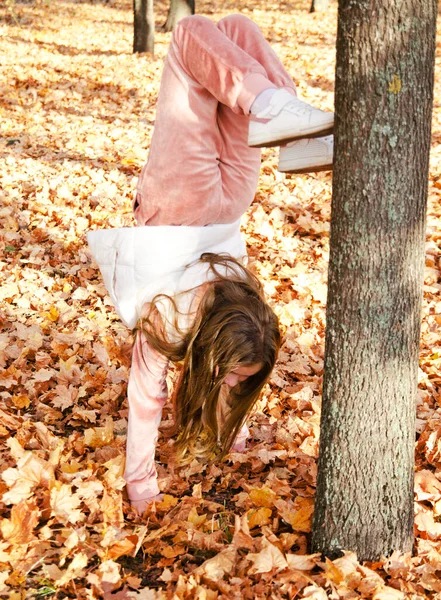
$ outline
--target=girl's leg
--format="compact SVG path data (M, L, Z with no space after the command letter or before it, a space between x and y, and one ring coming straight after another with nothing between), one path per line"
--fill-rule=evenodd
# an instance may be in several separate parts
M217 24L218 29L232 42L260 65L264 70L267 87L285 88L295 94L296 87L291 77L274 51L263 35L260 29L252 20L245 16L240 14L234 14L223 18Z
M155 127L147 165L142 170L137 189L135 215L139 225L202 225L231 222L239 218L252 201L255 192L260 164L260 151L248 148L242 135L247 125L250 106L259 92L274 85L267 77L265 68L230 39L221 29L230 30L238 39L237 28L226 19L219 26L200 15L181 20L173 34L163 73L157 107ZM240 135L229 138L240 122ZM230 203L231 193L235 198L235 203ZM227 146L231 148L231 153L224 153ZM232 110L239 119L234 120Z
M138 225L203 225L232 222L240 217L253 200L260 166L260 151L248 147L246 135L249 111L255 99L263 90L276 86L286 87L295 95L294 84L255 24L244 16L236 15L222 20L218 25L201 16L188 17L180 21L173 35L164 69L158 101L155 128L147 164L141 172L134 207ZM266 123L257 125L258 129L267 128Z
M260 150L248 146L249 111L256 96L250 94L246 96L246 103L242 103L242 111L237 110L245 96L243 92L238 94L239 102L235 105L218 104L218 125L223 144L219 160L219 167L221 174L223 195L222 214L224 219L233 221L238 218L247 210L253 199L257 186L260 169ZM285 88L295 96L296 90L294 82L256 24L244 15L230 15L219 21L217 27L237 48L243 54L257 63L256 72L259 71L259 79L252 75L245 79L245 89L251 91L255 82L264 82L265 88ZM237 190L245 188L244 193L238 196ZM264 81L260 78L264 71Z

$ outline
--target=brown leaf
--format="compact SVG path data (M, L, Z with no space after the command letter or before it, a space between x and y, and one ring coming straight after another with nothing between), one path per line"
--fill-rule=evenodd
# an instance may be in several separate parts
M34 503L24 501L12 507L10 519L2 519L0 523L0 529L4 538L13 544L26 544L30 542L34 539L34 529L38 523L40 512Z

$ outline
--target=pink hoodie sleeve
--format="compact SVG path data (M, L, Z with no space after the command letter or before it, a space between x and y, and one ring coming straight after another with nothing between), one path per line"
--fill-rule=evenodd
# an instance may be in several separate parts
M128 391L129 414L126 451L126 461L124 477L127 484L128 497L132 500L144 500L159 494L155 464L154 460L156 444L163 406L168 396L166 377L168 366L168 360L149 346L142 331L136 335L132 358L132 364L129 378Z
M246 423L242 426L242 427L234 442L231 449L236 452L244 452L246 448L246 442L248 438L250 433Z

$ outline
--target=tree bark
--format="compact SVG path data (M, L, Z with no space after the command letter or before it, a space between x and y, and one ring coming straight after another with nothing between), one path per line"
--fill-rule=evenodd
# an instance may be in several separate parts
M312 0L312 2L309 13L319 12L323 12L327 10L329 6L329 0Z
M133 0L134 26L134 32L133 53L140 53L146 52L154 54L154 37L155 29L153 5L153 0Z
M343 550L355 550L360 560L375 560L396 550L411 551L413 543L413 481L417 379L424 258L425 223L430 142L437 0L340 0L337 45L335 154L331 226L324 384L317 489L311 549L335 558Z
M176 25L182 18L195 14L195 0L170 0L170 5L166 22L163 27L163 31L172 31Z

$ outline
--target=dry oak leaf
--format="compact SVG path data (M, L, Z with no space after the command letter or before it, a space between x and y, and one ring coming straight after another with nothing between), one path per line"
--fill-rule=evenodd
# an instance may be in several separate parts
M274 571L280 571L288 567L288 563L285 557L278 547L268 542L264 537L262 541L263 549L258 553L249 553L247 557L252 563L250 569L252 573L262 573Z
M38 523L40 512L34 503L21 502L12 507L10 519L2 519L0 523L0 529L4 538L13 544L26 544L30 542L34 539L33 531Z

